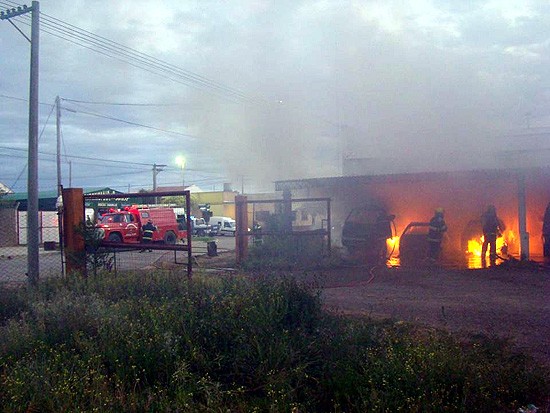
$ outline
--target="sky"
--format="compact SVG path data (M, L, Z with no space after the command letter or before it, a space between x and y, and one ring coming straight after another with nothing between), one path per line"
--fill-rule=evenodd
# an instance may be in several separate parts
M244 193L272 191L277 180L340 176L344 158L394 159L444 166L450 157L485 157L496 151L521 148L539 152L550 149L550 17L550 3L540 0L471 0L351 1L259 0L242 1L41 0L40 46L39 190L56 190L56 128L54 102L57 95L61 98L62 185L87 188L109 187L132 192L153 187L153 165L165 165L157 175L157 186L196 185L205 190L220 190L224 182ZM17 192L25 191L28 136L29 42L6 20L0 20L0 181ZM30 38L30 14L12 21ZM25 4L0 0L0 9ZM186 158L183 170L176 162L177 156Z

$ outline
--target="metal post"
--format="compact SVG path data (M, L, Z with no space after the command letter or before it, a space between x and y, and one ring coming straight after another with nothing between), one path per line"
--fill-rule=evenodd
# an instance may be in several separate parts
M187 272L188 279L191 280L192 274L192 242L191 219L191 200L189 191L184 191L185 199L186 219L187 241L187 247L188 247L187 251L188 255Z
M157 174L157 167L156 163L154 164L153 165L153 192L156 192L157 186L157 178L156 180Z
M331 253L331 246L332 242L331 235L331 227L332 223L331 216L331 201L329 198L327 201L327 234L328 254L330 257Z
M58 95L55 100L56 106L56 141L57 145L56 158L57 173L57 177L58 197L62 194L61 190L62 186L61 177L61 129L60 120L61 116L60 107L60 99Z
M29 281L33 284L37 283L39 278L39 242L38 235L39 231L38 224L38 144L39 76L39 1L32 1L31 47L30 78L29 117L29 137L28 160L28 182L27 186L28 192L27 215L28 231L27 236L28 258L28 273Z
M526 229L526 199L525 180L525 176L523 171L518 171L518 218L520 238L520 260L529 260L529 234Z
M163 171L163 168L167 166L168 165L157 165L155 162L153 165L153 192L156 192L157 190L157 176L159 172ZM158 204L159 202L157 197L155 197L155 204Z

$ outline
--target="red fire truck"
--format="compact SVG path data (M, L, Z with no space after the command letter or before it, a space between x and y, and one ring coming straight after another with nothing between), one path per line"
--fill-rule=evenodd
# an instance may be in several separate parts
M166 207L152 208L141 208L137 206L132 206L120 211L113 211L102 216L99 221L96 227L103 235L103 239L111 242L122 243L140 243L142 239L142 227L150 219L157 229L153 235L153 242L164 242L165 244L174 245L180 240L185 240L187 237L187 231L178 224L174 210Z

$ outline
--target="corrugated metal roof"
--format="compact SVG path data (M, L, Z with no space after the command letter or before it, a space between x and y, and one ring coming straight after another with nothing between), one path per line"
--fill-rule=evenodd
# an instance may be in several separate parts
M481 175L486 176L492 176L496 179L513 176L517 175L520 170L527 175L542 174L550 174L550 167L542 167L538 168L506 169L484 169L461 171L431 172L408 173L377 175L366 175L344 176L301 179L275 181L275 191L302 189L328 186L351 185L357 185L367 183L400 183L439 180L443 178L464 177L471 176L472 180Z

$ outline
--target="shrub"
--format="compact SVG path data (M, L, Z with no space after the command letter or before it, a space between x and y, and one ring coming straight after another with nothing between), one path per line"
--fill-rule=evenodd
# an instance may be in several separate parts
M35 290L17 289L0 331L0 411L100 411L105 412L136 411L345 411L350 412L379 411L514 411L521 405L542 403L549 390L548 374L525 356L516 354L505 343L484 337L476 337L466 342L457 340L450 334L391 321L351 320L330 316L323 312L319 292L288 277L263 277L252 280L241 277L222 278L201 276L189 281L178 276L151 274L144 276L134 274L113 278L70 279L45 281Z

